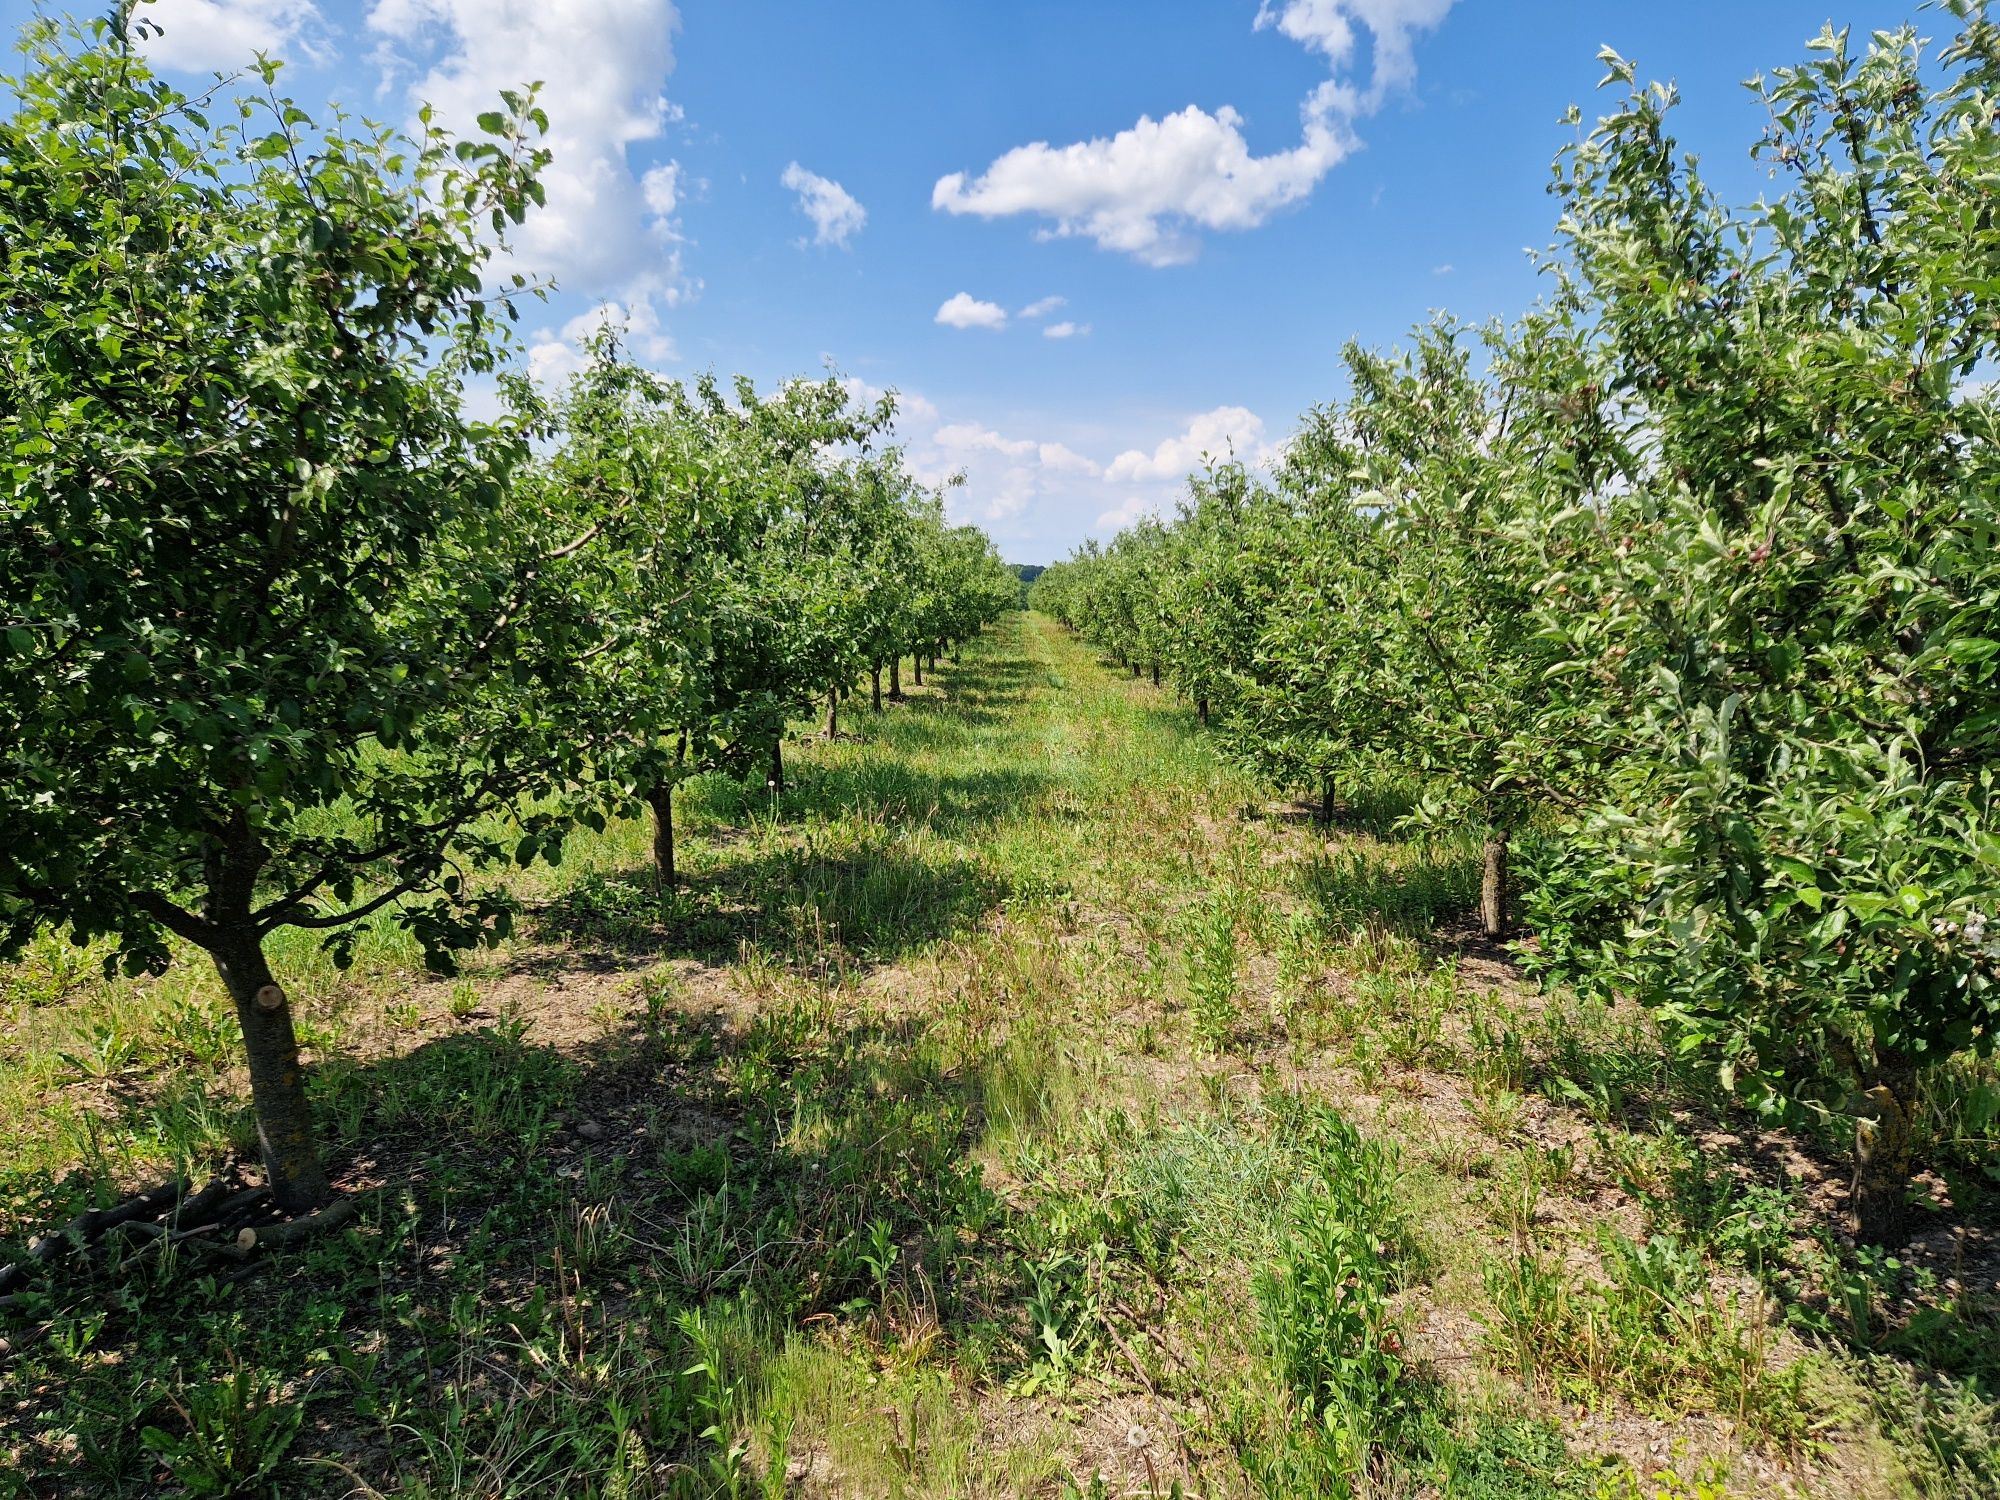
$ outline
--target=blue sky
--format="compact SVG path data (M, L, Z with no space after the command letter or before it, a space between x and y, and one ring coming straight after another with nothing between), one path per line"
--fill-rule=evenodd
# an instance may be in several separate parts
M1042 562L1171 499L1204 450L1266 457L1311 405L1339 396L1342 342L1392 343L1436 307L1473 319L1518 313L1538 292L1525 249L1548 243L1556 209L1544 190L1570 102L1592 115L1600 45L1681 86L1680 136L1720 184L1746 201L1763 187L1746 154L1763 120L1742 79L1794 60L1829 19L1862 35L1913 18L1941 33L1944 17L1869 0L1206 0L841 0L154 0L155 62L178 78L241 65L259 45L289 60L285 88L309 107L330 98L387 121L405 121L421 98L466 123L503 87L540 78L555 131L550 209L519 246L522 260L562 288L524 322L524 357L551 379L573 363L571 340L608 306L632 330L631 346L668 373L745 372L766 383L832 363L863 386L904 395L901 435L920 474L966 473L952 511L987 528L1012 561ZM32 13L25 0L0 0L10 32Z

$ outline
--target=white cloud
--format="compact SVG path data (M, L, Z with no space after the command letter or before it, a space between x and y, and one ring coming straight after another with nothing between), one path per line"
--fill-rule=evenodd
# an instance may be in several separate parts
M1162 508L1162 498L1134 493L1118 505L1097 515L1094 522L1095 529L1114 532L1125 529L1147 515L1160 515Z
M674 65L673 39L680 19L668 0L373 0L367 26L383 39L382 62L389 77L420 70L405 91L411 104L432 103L442 123L463 134L475 132L477 114L497 108L499 91L542 80L539 101L552 123L545 143L554 158L542 176L547 200L514 234L509 269L555 277L568 291L675 305L694 289L681 272L675 211L682 198L678 168L672 162L635 174L631 148L658 140L679 113L660 92Z
M781 177L781 184L798 194L800 209L815 225L814 243L845 247L852 235L864 226L867 215L864 207L838 183L809 171L795 161L788 165Z
M1413 38L1441 21L1453 0L1291 0L1277 7L1264 0L1255 25L1272 28L1324 55L1336 75L1316 87L1301 106L1302 140L1291 149L1257 157L1244 136L1242 115L1226 104L1212 114L1193 104L1156 120L1146 114L1125 131L1059 147L1040 141L1008 150L974 178L961 171L938 179L932 197L933 209L990 218L1030 213L1048 221L1045 237L1081 236L1155 266L1186 262L1199 252L1195 232L1255 229L1284 207L1308 196L1327 173L1359 145L1351 124L1414 76ZM1353 61L1357 24L1369 33L1373 46L1373 79L1365 90L1340 75Z
M969 421L939 426L931 435L930 442L942 450L963 456L981 452L991 452L1013 459L1029 461L1036 465L1058 473L1075 473L1096 477L1102 472L1099 464L1059 443L1004 438L997 432Z
M642 196L647 206L658 220L671 220L681 201L680 166L677 161L670 161L646 170L640 180Z
M914 425L927 426L936 422L939 414L936 406L921 394L895 389L897 424L905 433ZM842 379L841 384L853 401L863 406L872 406L885 395L891 393L889 389L875 386L861 378L849 376Z
M935 315L935 321L943 325L963 329L977 327L998 330L1005 327L1007 319L1006 311L999 304L974 298L962 290L945 301Z
M324 55L323 20L313 0L154 0L140 7L134 18L135 31L142 31L142 51L156 65L192 71L230 71L248 66L260 50L277 59L316 60Z
M1456 267L1450 263L1443 263L1432 267L1433 276L1447 276L1453 274Z
M1222 407L1184 419L1173 434L1161 440L1155 432L1106 463L1092 454L1117 448L1117 440L1094 427L1043 428L1040 436L1005 420L995 422L958 410L947 416L919 393L900 392L896 435L913 476L928 486L941 487L962 474L966 483L945 489L946 510L954 521L979 523L1015 554L1054 556L1088 534L1104 535L1145 515L1169 513L1189 473L1202 467L1202 456L1233 457L1253 467L1266 467L1276 456L1261 419L1243 407ZM873 402L884 390L857 376L842 381L854 398Z
M1206 459L1235 459L1253 466L1267 461L1272 451L1264 442L1264 420L1242 406L1222 406L1190 418L1184 431L1157 444L1150 454L1136 447L1118 454L1105 469L1106 480L1116 483L1163 481L1177 483L1202 467Z
M1415 79L1414 34L1433 29L1442 22L1455 0L1286 0L1281 5L1262 0L1255 28L1275 27L1282 34L1322 54L1336 70L1350 62L1356 38L1353 24L1358 21L1370 34L1373 46L1373 77L1367 92L1356 97L1356 110L1361 113L1378 107L1392 89L1405 87Z
M1034 319L1042 317L1066 305L1066 298L1059 295L1050 295L1037 300L1022 308L1018 315L1025 319Z
M532 338L527 355L530 378L549 387L558 385L584 368L583 346L601 327L616 327L628 353L642 363L656 365L676 359L676 347L660 321L658 311L650 297L641 295L626 303L607 301L569 319L558 332L541 329Z
M1022 529L1021 523L1052 511L1076 510L1079 494L1092 494L1101 482L1102 468L1097 462L1059 441L1010 436L972 419L939 422L936 407L925 402L929 421L915 421L901 433L907 443L906 456L913 473L924 484L943 487L954 475L964 475L966 484L946 490L946 508L954 520L981 523L1010 538L1030 535L1040 527Z
M1117 135L1055 148L1040 142L1007 151L974 181L957 172L938 180L932 197L934 209L991 217L1033 212L1053 220L1050 236L1088 235L1102 248L1126 252L1151 265L1168 265L1192 260L1199 246L1183 225L1212 229L1245 229L1257 226L1283 205L1305 197L1329 169L1352 150L1352 136L1325 116L1309 122L1306 140L1293 150L1259 158L1252 155L1235 109L1225 106L1213 116L1193 105L1158 122L1147 116Z
M1080 324L1067 320L1044 326L1042 331L1044 337L1052 339L1065 339L1075 336L1087 335L1090 331L1090 324Z

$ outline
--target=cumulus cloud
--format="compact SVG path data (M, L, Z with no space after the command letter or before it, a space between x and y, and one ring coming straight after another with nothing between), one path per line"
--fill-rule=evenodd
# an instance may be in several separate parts
M640 180L641 196L657 221L671 221L678 209L682 198L679 163L671 161L646 170Z
M1105 477L1113 483L1179 482L1202 467L1207 460L1231 458L1254 465L1266 462L1272 453L1264 439L1264 420L1242 406L1221 406L1192 417L1181 432L1158 443L1150 453L1134 447L1117 455L1105 469Z
M677 351L651 298L641 294L627 303L607 301L573 317L557 331L542 328L532 338L528 352L529 375L534 381L549 386L559 385L585 367L584 344L603 327L615 327L628 353L643 363L660 364L677 358Z
M1009 437L975 422L955 422L938 427L912 453L913 465L919 476L933 483L956 473L966 476L964 488L952 491L953 509L966 511L971 519L986 523L1006 521L1061 493L1073 482L1094 483L1102 473L1099 464L1061 443Z
M966 485L952 491L950 504L961 517L999 528L1000 534L1046 537L1083 530L1114 531L1142 517L1169 511L1189 475L1203 467L1206 460L1233 457L1252 466L1266 466L1275 456L1260 418L1244 407L1222 407L1187 418L1180 430L1148 447L1128 448L1106 463L1063 442L1014 434L977 420L955 419L916 433L908 451L913 470L926 483L938 484L955 474L964 474Z
M944 412L921 393L900 391L896 435L912 473L923 484L943 489L947 513L954 521L979 523L1005 544L1054 554L1090 533L1105 534L1146 515L1168 513L1184 490L1186 475L1201 468L1205 457L1232 457L1254 467L1265 467L1277 456L1261 419L1243 407L1222 407L1179 420L1170 434L1132 433L1142 440L1106 462L1094 455L1119 446L1097 429L1022 429L1019 423L963 410ZM842 383L857 400L879 400L884 388L850 375Z
M1091 325L1065 320L1044 326L1043 336L1052 339L1063 339L1088 334Z
M872 406L889 394L895 395L898 428L905 430L903 436L912 426L927 426L936 422L939 414L936 405L919 393L878 387L858 377L848 376L839 382L853 401L862 406Z
M542 80L540 101L552 124L545 143L554 158L542 177L547 200L515 233L511 269L556 278L566 289L597 297L639 298L671 308L694 289L681 270L676 212L682 197L679 169L671 162L636 173L632 149L660 139L678 113L661 92L673 65L678 12L667 0L373 0L366 25L384 43L378 57L387 78L415 74L404 90L411 105L429 102L449 129L472 134L478 114L496 107L500 91Z
M1079 473L1094 477L1101 473L1100 465L1060 443L1004 438L998 432L971 422L959 422L938 427L931 436L931 442L941 449L963 455L984 451L1016 459L1024 459L1055 472Z
M960 171L938 179L931 198L934 210L992 218L1029 213L1045 220L1044 237L1083 236L1152 265L1182 264L1199 253L1198 231L1247 231L1309 195L1326 174L1359 145L1352 123L1414 77L1413 37L1441 21L1453 0L1263 0L1255 26L1275 29L1325 57L1334 75L1314 89L1301 106L1302 139L1295 147L1259 157L1250 149L1240 113L1226 104L1212 113L1194 105L1156 119L1145 115L1124 131L1058 147L1042 141L1010 149L975 177ZM1372 38L1373 73L1365 88L1351 80L1358 26Z
M976 299L962 290L945 301L935 315L935 321L942 325L963 329L979 327L995 330L1003 329L1008 319L1004 308L993 302Z
M1059 295L1051 295L1039 299L1020 309L1019 316L1025 319L1041 318L1065 305L1067 299Z
M899 410L911 419L897 423L911 472L923 483L944 489L947 512L954 521L983 524L1003 536L1032 535L1018 528L1026 518L1056 510L1076 510L1078 493L1093 493L1102 482L1101 464L1059 441L1009 435L984 422L968 419L942 420L936 406L920 397L906 394L899 398ZM963 485L951 485L953 479L963 476Z
M1162 500L1158 497L1136 494L1128 497L1117 506L1099 513L1094 519L1094 529L1115 532L1132 525L1143 517L1162 514Z
M798 195L798 207L815 226L814 243L844 247L852 235L863 227L867 217L865 209L841 184L807 170L795 161L788 165L781 177L781 184Z
M1128 253L1150 265L1169 265L1192 260L1200 247L1185 225L1211 229L1247 229L1261 224L1279 207L1303 198L1352 147L1351 133L1325 115L1309 121L1306 140L1290 151L1256 158L1241 130L1241 116L1227 105L1212 115L1192 105L1158 121L1146 116L1119 134L1057 148L1041 142L1007 151L974 180L959 172L940 179L933 190L933 208L990 218L1031 212L1053 220L1048 236L1089 236L1102 248Z
M134 19L144 53L156 65L192 71L230 71L248 66L260 51L278 59L318 60L325 54L323 20L313 0L153 0L140 7Z
M1287 0L1281 4L1261 0L1256 29L1274 27L1282 34L1324 55L1335 70L1349 64L1356 45L1355 21L1369 31L1373 47L1372 79L1368 89L1355 97L1353 108L1359 113L1378 107L1390 90L1407 86L1415 79L1414 44L1416 34L1436 28L1450 10L1455 0Z

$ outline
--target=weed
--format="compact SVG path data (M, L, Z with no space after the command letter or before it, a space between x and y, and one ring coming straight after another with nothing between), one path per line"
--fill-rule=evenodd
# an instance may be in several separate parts
M462 1021L471 1017L478 1011L480 1002L476 983L468 978L460 978L454 982L447 1003L447 1012L453 1019Z
M1033 1343L1029 1367L1008 1385L1014 1395L1064 1394L1078 1375L1088 1372L1103 1355L1101 1285L1108 1248L1101 1240L1082 1253L1057 1249L1023 1262L1029 1285L1025 1311Z
M1213 1052L1227 1051L1240 1018L1237 996L1238 969L1237 902L1219 895L1206 906L1197 922L1189 955L1189 984L1193 1029L1198 1046Z
M79 1046L56 1054L63 1082L110 1081L137 1071L140 1055L138 1038L117 1019L113 1018L95 1025Z
M1717 1293L1698 1254L1673 1239L1657 1236L1642 1244L1606 1231L1599 1238L1605 1281L1580 1284L1557 1263L1529 1247L1487 1266L1486 1285L1492 1304L1492 1347L1503 1363L1566 1399L1591 1407L1620 1395L1664 1416L1695 1410L1715 1410L1762 1436L1795 1448L1811 1436L1816 1420L1802 1361L1774 1368L1769 1323L1761 1306L1745 1307L1734 1295Z
M1477 851L1468 841L1422 842L1410 845L1356 844L1319 853L1301 869L1301 892L1327 931L1350 935L1367 932L1372 926L1399 937L1426 937L1443 918L1466 911L1477 899L1480 874Z
M1396 1202L1393 1154L1361 1136L1330 1110L1311 1108L1298 1112L1293 1122L1305 1142L1306 1178L1294 1196L1276 1267L1259 1277L1256 1289L1275 1371L1293 1401L1296 1423L1325 1445L1329 1471L1353 1477L1376 1467L1378 1449L1393 1442L1424 1407L1423 1388L1410 1369L1387 1301L1411 1254L1409 1233Z
M272 1491L274 1480L296 1438L306 1413L301 1397L281 1391L274 1381L245 1363L235 1362L225 1379L170 1395L165 1400L180 1420L181 1433L170 1433L157 1426L148 1426L141 1432L142 1443L190 1495L226 1497Z

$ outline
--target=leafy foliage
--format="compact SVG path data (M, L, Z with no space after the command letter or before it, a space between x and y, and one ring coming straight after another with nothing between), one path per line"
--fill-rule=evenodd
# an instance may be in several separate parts
M952 529L888 452L870 452L894 404L859 411L833 375L761 397L748 382L686 390L630 365L607 333L583 375L550 402L511 372L503 318L532 287L492 284L488 256L539 201L545 119L531 91L505 93L478 140L453 141L424 114L415 140L336 116L322 124L277 92L277 64L195 100L150 75L134 51L129 8L83 31L36 23L0 149L0 678L0 953L56 927L130 974L163 970L175 938L208 952L231 993L246 1037L266 1166L282 1201L299 1208L324 1198L290 1006L263 949L279 928L319 931L343 965L372 917L399 923L434 966L509 931L513 903L477 872L560 857L567 830L647 800L670 819L672 784L695 770L774 756L788 716L903 647L973 632L1014 602L1018 586L981 534ZM491 422L468 416L462 387L473 376L498 376L507 411Z
M1558 159L1554 187L1564 207L1546 302L1512 329L1421 328L1406 354L1348 350L1349 398L1313 412L1268 483L1225 466L1198 478L1173 525L1148 522L1047 572L1032 600L1121 659L1157 661L1238 756L1281 786L1318 792L1329 816L1337 793L1388 776L1420 780L1414 826L1468 822L1487 830L1487 930L1504 930L1508 838L1528 839L1535 958L1545 970L1648 1000L1684 1048L1767 1107L1846 1111L1861 1120L1858 1196L1864 1232L1881 1238L1902 1224L1918 1073L1966 1050L1990 1052L2000 1011L1990 894L2000 853L1993 806L2000 579L1995 560L1995 399L1975 377L1996 356L1989 179L2000 141L1990 100L2000 80L2000 31L1964 0L1959 35L1929 60L1912 30L1877 36L1860 55L1828 30L1805 63L1758 83L1771 123L1756 149L1783 191L1746 209L1720 202L1668 132L1675 95L1606 53L1619 104Z

